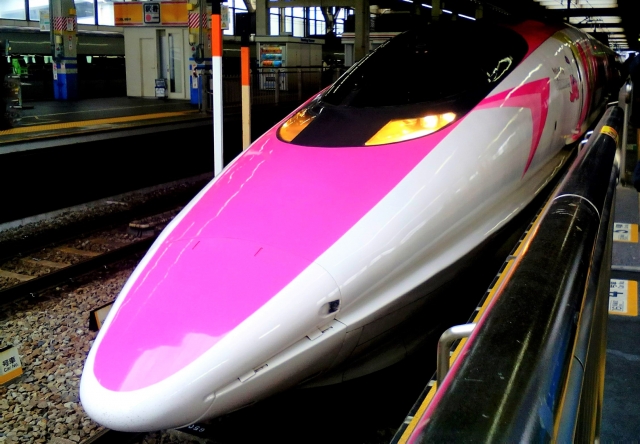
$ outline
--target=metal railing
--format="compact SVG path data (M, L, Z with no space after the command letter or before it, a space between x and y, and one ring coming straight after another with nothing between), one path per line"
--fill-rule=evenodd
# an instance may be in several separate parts
M593 442L598 439L603 396L611 248L612 209L619 172L618 134L622 132L623 110L616 106L609 108L569 170L536 226L524 252L519 255L485 314L478 322L440 388L422 416L410 439L411 443L434 442L528 442L532 441Z
M332 83L344 72L344 68L312 67L294 67L292 68L262 68L254 69L251 74L251 101L253 105L260 105L292 103L300 103ZM241 106L241 92L240 75L223 75L223 100L225 106Z
M629 77L625 82L619 93L619 98L618 102L619 106L623 108L624 112L624 121L621 145L622 154L620 160L620 169L621 173L620 177L620 181L624 186L627 182L626 173L626 154L628 138L628 130L629 122L632 110L633 98L633 83Z

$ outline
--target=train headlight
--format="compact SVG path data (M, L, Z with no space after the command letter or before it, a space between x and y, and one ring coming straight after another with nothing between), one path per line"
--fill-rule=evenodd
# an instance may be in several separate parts
M428 115L423 117L406 119L391 120L372 137L365 143L366 146L379 145L409 140L416 138L425 136L434 132L454 121L457 116L453 113L446 113L435 115Z
M315 119L316 116L308 113L308 109L305 108L297 113L283 124L278 131L279 137L286 142L290 142Z

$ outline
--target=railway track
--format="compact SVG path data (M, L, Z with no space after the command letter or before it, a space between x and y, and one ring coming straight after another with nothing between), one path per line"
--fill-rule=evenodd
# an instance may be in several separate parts
M105 429L88 439L82 442L81 444L137 444L147 434L141 433L131 433L119 432L107 429Z
M74 238L16 254L12 257L0 262L0 304L10 302L39 292L43 290L142 251L148 249L159 233L178 212L182 208L178 208L109 228L82 234Z
M197 431L201 429L203 433L205 429L199 426L192 426L178 430L179 434L170 435L161 431L153 433L121 432L108 429L104 429L79 444L140 444L144 443L146 437L157 435L161 436L161 442L167 442L168 444L177 443L209 443L213 444L217 442L213 437Z

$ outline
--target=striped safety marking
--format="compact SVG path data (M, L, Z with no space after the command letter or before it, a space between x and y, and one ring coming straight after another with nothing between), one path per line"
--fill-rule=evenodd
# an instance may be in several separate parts
M637 281L633 281L616 279L611 279L610 282L609 305L609 314L613 315L630 316L638 316L638 286Z
M469 323L477 323L493 300L497 291L501 286L504 281L510 274L516 259L526 248L529 240L536 231L536 227L539 220L544 213L547 207L552 202L550 199L542 210L539 211L534 220L529 226L518 243L514 248L512 254L508 256L500 271L494 279L482 300L470 318ZM428 385L430 388L419 408L408 423L407 427L398 441L399 444L405 444L408 440L435 395L437 388L436 376L434 375ZM468 339L464 338L454 345L454 350L450 354L450 369Z
M188 26L190 30L199 29L200 27L200 17L202 17L203 29L210 29L209 22L209 17L207 13L198 14L197 12L189 12L188 21Z
M613 230L613 240L620 242L627 242L638 243L638 224L620 223L615 222Z
M66 17L55 17L53 20L54 30L57 31L62 31L66 30L66 26L67 20L66 22Z
M181 116L185 116L197 113L197 110L188 110L190 111L171 112L159 113L134 116L100 119L63 123L57 124L39 125L14 128L7 130L0 131L0 136L6 135L21 134L48 131L53 131L63 129L80 128L89 126L115 124L120 123L126 123L133 124L139 121Z

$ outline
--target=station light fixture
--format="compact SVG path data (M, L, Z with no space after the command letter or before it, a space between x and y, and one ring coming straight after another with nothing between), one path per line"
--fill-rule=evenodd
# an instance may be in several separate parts
M584 12L584 15L578 16L573 16L569 18L569 23L575 26L584 28L593 26L594 31L609 34L611 43L611 34L618 33L624 33L624 29L619 25L622 21L620 16L611 15L597 16L590 13L594 9L609 9L618 8L618 0L534 0L546 9L559 10L572 10L574 15L577 9L580 13ZM620 46L627 45L626 39Z

